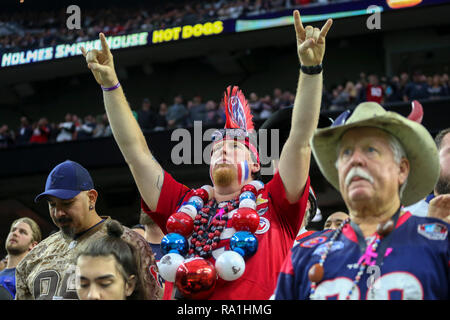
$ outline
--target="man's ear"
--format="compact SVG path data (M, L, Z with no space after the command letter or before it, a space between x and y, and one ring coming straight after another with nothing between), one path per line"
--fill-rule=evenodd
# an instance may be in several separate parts
M89 206L93 208L94 208L98 197L98 192L94 189L92 189L87 192L87 193L89 200Z
M250 169L252 174L257 172L259 171L261 167L259 163L253 162L251 163L250 164Z
M125 293L127 297L131 296L131 295L134 291L136 287L136 276L134 275L130 275L125 285Z
M38 242L36 241L32 241L29 246L28 251L31 251L36 245L37 247Z
M408 159L404 158L402 158L400 162L399 168L400 172L399 173L399 181L400 185L403 185L407 179L408 176L410 171L410 165Z

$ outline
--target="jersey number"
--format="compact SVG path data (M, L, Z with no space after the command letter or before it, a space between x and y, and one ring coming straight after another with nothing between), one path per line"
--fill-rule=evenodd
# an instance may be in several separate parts
M34 281L34 292L33 292L35 299L40 300L65 300L78 299L76 292L75 283L75 272L66 272L62 280L60 275L57 271L53 270L46 270L41 272L40 272Z
M413 275L407 272L391 272L380 277L373 282L373 290L368 289L365 299L368 300L391 300L395 299L410 300L423 300L424 297L423 288L419 280ZM333 299L342 300L346 299L348 293L353 285L353 281L351 279L344 277L340 277L332 280L323 281L317 288L313 299ZM356 300L360 300L360 290L357 286L353 291L349 299Z

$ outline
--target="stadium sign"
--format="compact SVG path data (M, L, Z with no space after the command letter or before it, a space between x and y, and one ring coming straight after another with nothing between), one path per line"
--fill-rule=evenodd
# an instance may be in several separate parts
M202 23L165 28L148 32L133 33L131 34L107 37L107 42L112 50L135 47L154 45L182 40L195 39L229 33L234 33L258 30L293 25L292 8L281 11L257 15L243 19L234 19L220 20ZM450 0L361 0L359 1L350 1L308 6L301 9L303 23L315 22L331 18L336 19L356 16L371 15L375 12L378 13L412 7L419 7L444 3L448 3ZM1 68L23 65L81 55L81 46L88 50L101 49L100 40L95 40L57 45L57 46L5 53L0 58Z
M1 62L1 68L6 67L29 64L30 63L39 62L70 57L80 55L82 54L81 47L84 47L88 50L96 49L101 51L101 45L100 40L85 41L73 43L56 45L56 46L16 52L6 53L2 55ZM140 33L136 33L125 35L107 37L107 41L111 49L119 49L131 47L144 46L148 44L148 32L142 32Z

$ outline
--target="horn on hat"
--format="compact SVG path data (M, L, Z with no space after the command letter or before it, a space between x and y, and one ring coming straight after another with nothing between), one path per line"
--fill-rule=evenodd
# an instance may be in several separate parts
M418 123L421 123L423 118L423 108L419 101L415 100L413 100L411 104L412 109L410 113L407 118Z

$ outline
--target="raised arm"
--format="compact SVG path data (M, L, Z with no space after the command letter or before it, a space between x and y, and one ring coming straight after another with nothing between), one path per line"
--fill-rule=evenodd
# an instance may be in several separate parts
M103 91L104 102L106 111L111 127L113 135L130 169L142 197L151 210L156 210L156 208L160 194L164 176L163 171L161 167L152 155L149 149L145 138L137 122L132 113L121 86L117 87L119 88L109 91ZM103 33L100 33L100 39L102 46L102 50L91 50L88 52L83 48L81 49L88 65L98 83L105 88L110 88L114 87L119 83L114 66L113 58L105 37Z
M280 155L279 172L285 188L287 199L291 202L297 202L304 189L309 172L311 155L310 141L316 128L317 128L321 102L323 77L321 72L317 74L309 75L300 70L298 85L292 114L291 129L287 140ZM321 65L325 50L325 38L332 24L332 20L330 18L320 30L308 25L305 29L302 24L299 11L295 9L294 14L294 22L297 39L297 49L300 62L302 66L309 67Z

